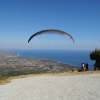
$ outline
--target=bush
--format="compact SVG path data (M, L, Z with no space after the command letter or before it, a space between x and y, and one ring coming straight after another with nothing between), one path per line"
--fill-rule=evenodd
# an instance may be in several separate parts
M95 60L96 61L94 65L95 66L94 71L97 67L100 71L100 50L96 48L95 50L90 53L90 58L91 60Z

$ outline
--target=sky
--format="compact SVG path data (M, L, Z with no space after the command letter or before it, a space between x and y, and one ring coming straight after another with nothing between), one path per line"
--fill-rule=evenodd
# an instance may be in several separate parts
M93 50L96 48L100 49L100 0L0 0L0 49L59 49L78 50ZM30 36L37 32L46 29L56 29L64 31L71 35L74 39L76 43L74 43L68 38L64 36L56 34L44 34L34 37L28 44L28 40Z

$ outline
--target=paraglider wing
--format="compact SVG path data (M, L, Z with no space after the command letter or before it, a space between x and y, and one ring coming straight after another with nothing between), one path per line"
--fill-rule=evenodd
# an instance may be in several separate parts
M38 35L45 34L49 34L47 33L54 34L58 34L63 35L69 37L74 43L74 41L73 37L69 34L63 31L54 29L47 29L49 30L44 30L37 32L30 37L28 41L28 43L29 43L31 39Z

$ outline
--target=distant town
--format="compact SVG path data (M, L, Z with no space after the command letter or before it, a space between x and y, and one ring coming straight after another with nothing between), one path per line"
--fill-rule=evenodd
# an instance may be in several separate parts
M47 73L54 73L64 71L71 71L79 69L77 66L72 66L67 64L61 63L55 61L43 59L27 58L18 56L18 54L9 52L1 51L0 52L0 77L7 76L7 77L14 76L22 75L31 74Z

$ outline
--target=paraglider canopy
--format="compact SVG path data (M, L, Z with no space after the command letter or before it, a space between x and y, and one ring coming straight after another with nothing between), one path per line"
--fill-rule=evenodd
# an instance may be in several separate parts
M66 36L70 38L73 42L74 44L74 40L73 37L69 34L61 30L53 29L47 29L49 30L44 30L37 32L30 37L28 41L28 43L29 43L31 39L38 35L45 34L49 34L47 33L52 34L58 34Z

